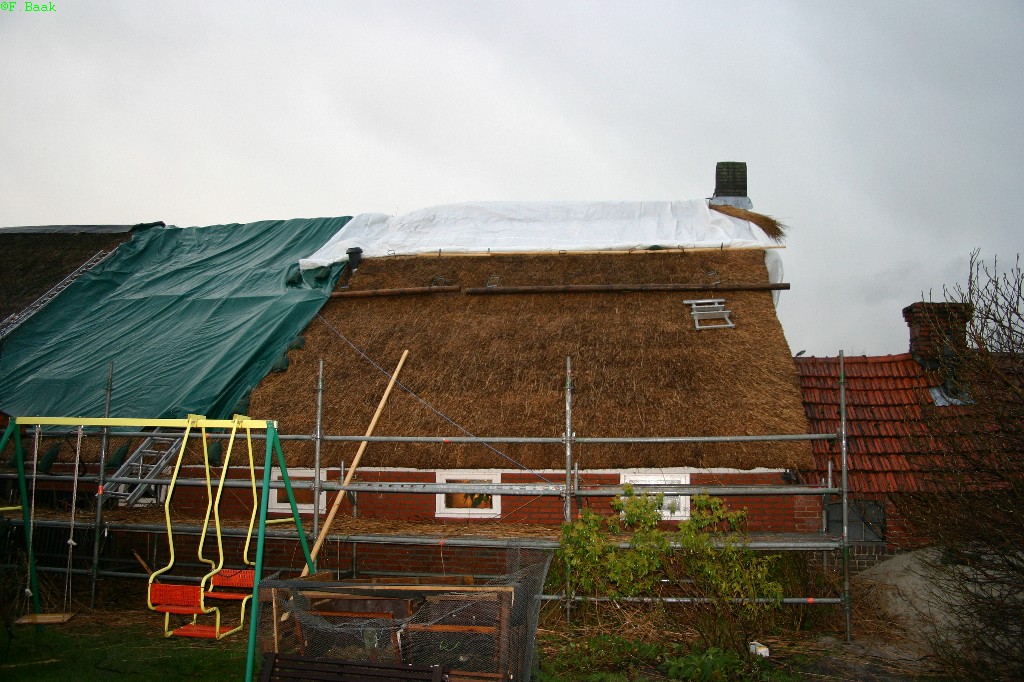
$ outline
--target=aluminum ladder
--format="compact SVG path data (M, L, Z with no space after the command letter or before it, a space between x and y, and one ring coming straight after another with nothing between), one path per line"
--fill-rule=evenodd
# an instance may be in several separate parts
M114 252L101 250L22 311L9 316L0 323L0 340L6 337L26 320L48 304L82 275L98 265Z
M141 501L152 504L159 502L157 486L152 483L178 454L182 443L181 434L167 433L157 429L129 456L111 478L127 478L138 479L138 482L124 483L114 483L105 494L122 500L124 505L130 507Z

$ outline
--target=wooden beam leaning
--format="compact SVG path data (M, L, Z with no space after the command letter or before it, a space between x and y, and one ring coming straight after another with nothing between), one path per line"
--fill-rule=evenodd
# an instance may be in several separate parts
M405 349L393 373L365 434L366 438L371 436L388 399L397 381L398 376L410 351ZM314 561L317 557L318 553L327 537L331 526L346 492L339 490L336 494L330 510L311 551L311 556ZM361 441L357 452L342 484L347 486L353 477L369 441ZM303 577L309 574L308 564L299 576Z

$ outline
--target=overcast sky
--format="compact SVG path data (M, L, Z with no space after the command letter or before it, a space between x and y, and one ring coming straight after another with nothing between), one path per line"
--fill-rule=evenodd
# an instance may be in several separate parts
M783 293L778 312L793 351L819 355L902 353L908 348L901 308L965 277L970 250L1008 258L1022 250L1014 205L1024 183L1024 2L977 2L732 2L392 2L55 0L53 14L0 10L0 226L66 223L133 223L158 220L183 226L282 218L404 212L435 204L469 200L559 200L690 199L711 196L717 160L747 161L753 208L785 221L792 229L783 255L791 291Z

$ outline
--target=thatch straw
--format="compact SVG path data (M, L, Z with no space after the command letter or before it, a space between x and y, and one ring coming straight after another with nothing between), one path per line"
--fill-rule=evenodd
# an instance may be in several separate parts
M362 435L388 379L350 346L341 335L388 371L406 347L411 351L400 381L438 412L405 391L395 390L381 418L375 435L464 435L448 418L478 436L560 436L564 428L565 357L572 356L575 376L574 429L579 436L739 435L808 432L794 366L768 292L741 292L725 295L736 329L696 331L684 300L702 297L693 293L635 292L472 297L454 294L391 298L332 299L307 329L305 349L291 351L288 372L269 376L253 393L251 416L280 420L282 434L314 432L318 360L325 362L324 433ZM350 290L410 287L439 283L473 286L496 282L503 285L617 283L695 283L768 281L761 250L705 252L534 256L369 258L349 282ZM778 444L579 446L573 451L582 468L663 467L799 467L811 463L807 443ZM365 467L469 468L516 468L510 462L483 445L421 445L373 443L362 462ZM564 447L521 445L496 447L528 468L564 468ZM324 445L322 463L333 466L352 459L356 443ZM311 466L312 443L287 443L285 451L292 466Z
M780 243L785 239L787 227L784 224L772 217L733 206L721 204L708 205L710 209L717 211L725 215L748 221L757 225L773 242Z

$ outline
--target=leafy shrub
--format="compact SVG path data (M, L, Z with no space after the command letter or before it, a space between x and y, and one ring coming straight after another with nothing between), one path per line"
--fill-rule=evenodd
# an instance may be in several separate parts
M574 674L634 670L642 666L655 666L663 652L663 647L658 644L629 639L618 635L603 634L595 636L570 640L561 647L556 656L546 660L545 668L556 674Z
M705 646L744 651L751 636L772 628L771 620L780 607L783 594L781 583L773 579L773 569L778 559L775 555L754 552L746 547L744 528L746 511L729 511L720 499L701 495L691 499L691 520L681 524L673 539L679 546L679 551L665 564L670 579L686 594L698 600L690 611L696 614L695 626Z
M670 679L698 682L711 682L737 680L747 680L757 682L781 682L792 679L791 675L775 669L765 659L713 647L706 650L695 650L681 655L666 657L660 668Z
M695 495L691 500L691 519L681 522L676 532L659 529L663 496L635 495L627 485L624 496L612 502L615 514L606 518L586 509L578 520L563 525L561 543L557 558L561 569L552 572L565 580L566 593L615 598L656 595L660 580L667 578L681 596L694 597L694 603L683 610L698 632L705 646L744 651L751 635L770 626L771 617L781 604L782 586L772 575L777 556L756 553L746 548L745 529L746 511L729 511L720 499ZM613 536L630 533L629 547L621 548Z

